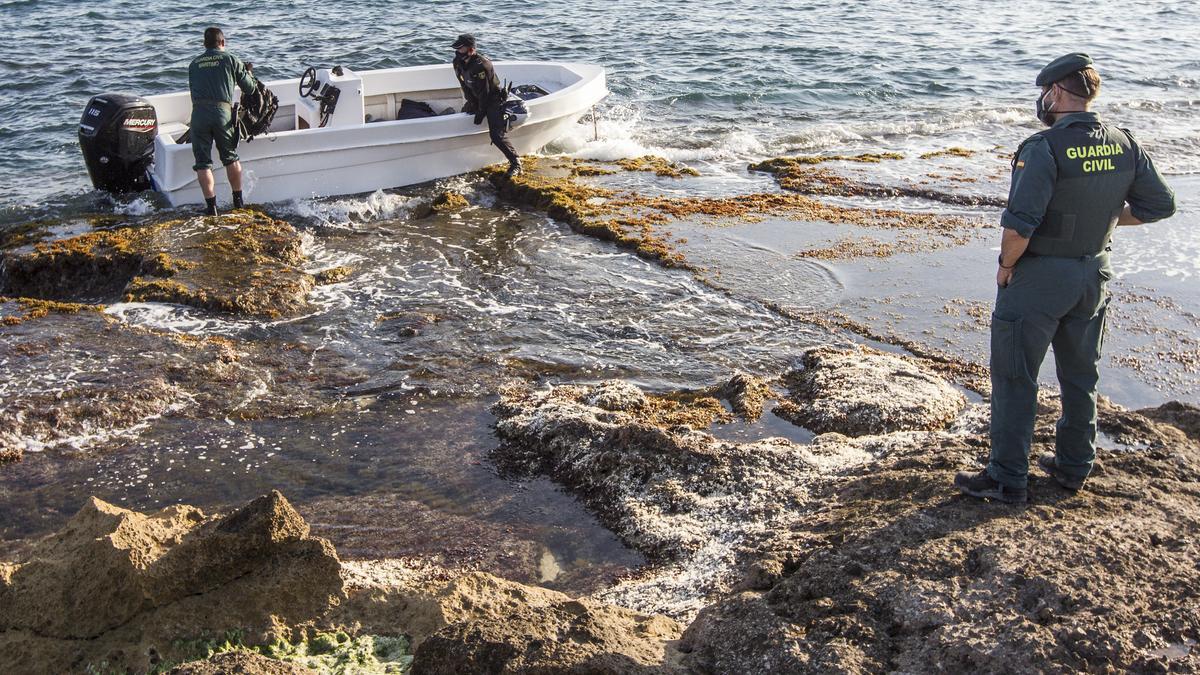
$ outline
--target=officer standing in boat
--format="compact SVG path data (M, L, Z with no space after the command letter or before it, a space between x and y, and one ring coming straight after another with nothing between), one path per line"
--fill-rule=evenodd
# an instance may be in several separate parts
M1036 106L1037 117L1050 128L1025 139L1014 156L1008 204L1001 217L1003 232L996 278L998 289L991 327L991 452L987 468L979 473L961 472L955 478L956 487L968 495L1014 503L1027 502L1028 463L1037 406L1038 373L1049 346L1053 344L1063 410L1056 429L1055 452L1041 455L1037 462L1062 488L1080 490L1095 461L1097 381L1109 295L1105 286L1113 274L1109 261L1110 239L1115 225L1136 225L1168 218L1176 212L1174 194L1129 131L1103 123L1098 114L1088 110L1100 90L1100 78L1088 54L1074 53L1050 62L1035 79L1041 90Z
M508 95L495 73L490 59L476 51L476 39L470 33L458 36L452 46L456 51L453 66L466 102L462 111L474 114L474 123L479 126L486 117L488 123L491 141L505 156L509 162L508 176L519 174L521 170L519 158L507 136L508 129L503 107Z
M255 91L257 84L251 72L252 65L243 63L236 55L224 50L226 42L222 30L216 27L208 27L204 34L205 52L193 60L189 67L189 85L192 102L190 134L198 181L206 201L206 215L217 216L214 177L212 171L212 147L215 142L220 159L226 169L227 177L233 191L233 206L240 209L243 205L241 165L237 153L238 136L233 111L234 84L247 94Z

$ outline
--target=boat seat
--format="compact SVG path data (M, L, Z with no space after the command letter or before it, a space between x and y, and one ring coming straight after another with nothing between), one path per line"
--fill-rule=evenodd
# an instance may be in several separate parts
M160 124L158 128L158 135L162 136L166 136L174 142L178 140L181 135L189 129L188 125L181 122L171 122Z

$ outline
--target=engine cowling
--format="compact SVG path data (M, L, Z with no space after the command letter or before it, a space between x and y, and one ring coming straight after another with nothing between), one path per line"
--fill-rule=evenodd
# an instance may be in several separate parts
M149 173L154 157L154 142L157 135L157 118L155 109L144 98L127 94L110 93L96 96L90 100L82 115L78 134L81 148L90 177L96 188L115 193L137 192L151 188Z

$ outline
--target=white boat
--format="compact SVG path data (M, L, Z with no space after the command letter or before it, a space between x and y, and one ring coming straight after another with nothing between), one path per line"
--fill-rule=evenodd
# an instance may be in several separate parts
M243 189L249 202L262 203L300 198L352 194L409 185L468 172L505 160L501 152L490 144L487 122L476 126L470 113L453 113L415 119L395 119L403 99L429 104L433 111L461 110L463 99L451 64L355 72L344 68L316 71L318 95L327 84L340 90L333 112L326 117L318 100L300 95L300 78L264 83L279 99L279 107L269 133L240 143L238 150L244 172ZM501 81L540 87L547 94L526 101L528 121L512 130L509 137L519 154L534 152L567 133L580 118L608 94L602 66L544 62L495 62L495 70ZM178 142L186 131L192 108L188 91L142 98L123 97L153 107L153 116L137 111L137 103L125 103L125 113L109 125L130 134L154 134L152 165L143 168L153 189L163 193L173 205L204 203L195 175L191 144ZM130 181L100 179L123 161L132 163L132 143L112 140L112 150L89 151L88 139L103 135L102 123L88 123L111 118L95 101L108 102L98 95L85 111L79 135L96 186L117 191ZM230 190L213 149L218 198L226 200ZM142 148L144 164L150 161L149 143Z

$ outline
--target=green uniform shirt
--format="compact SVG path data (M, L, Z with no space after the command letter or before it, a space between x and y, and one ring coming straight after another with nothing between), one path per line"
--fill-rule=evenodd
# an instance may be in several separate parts
M1036 134L1023 145L1014 167L1007 206L1001 217L1001 225L1014 231L1028 239L1042 222L1053 194L1058 174L1057 164L1048 141ZM1148 154L1137 147L1135 178L1126 197L1133 215L1144 223L1164 219L1176 213L1174 195L1154 165ZM1099 114L1092 112L1062 114L1051 128L1065 127L1075 122L1100 122Z
M193 60L189 67L189 86L193 102L200 101L234 103L234 84L248 94L256 89L257 83L240 59L230 52L212 47Z

